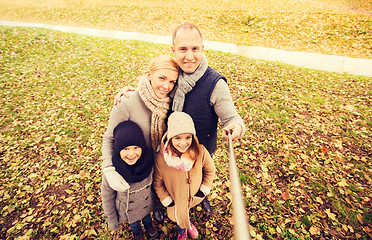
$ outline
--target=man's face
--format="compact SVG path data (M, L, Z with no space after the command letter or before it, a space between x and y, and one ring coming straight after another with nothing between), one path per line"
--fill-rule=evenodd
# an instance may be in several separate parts
M174 39L174 43L172 47L172 51L175 55L175 59L180 68L186 73L193 73L200 64L203 52L204 46L203 46L201 37L196 29L180 29L177 33Z

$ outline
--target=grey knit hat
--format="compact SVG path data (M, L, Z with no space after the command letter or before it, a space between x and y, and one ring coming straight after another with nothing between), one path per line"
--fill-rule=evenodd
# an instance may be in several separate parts
M168 129L167 138L170 139L178 134L189 133L193 134L195 137L196 133L194 123L191 117L187 113L181 112L174 112L169 116L168 121Z

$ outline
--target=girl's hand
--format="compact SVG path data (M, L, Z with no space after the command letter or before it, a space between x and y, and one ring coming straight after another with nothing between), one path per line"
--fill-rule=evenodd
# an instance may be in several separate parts
M197 190L199 191L194 195L201 198L206 196L205 195L201 190Z

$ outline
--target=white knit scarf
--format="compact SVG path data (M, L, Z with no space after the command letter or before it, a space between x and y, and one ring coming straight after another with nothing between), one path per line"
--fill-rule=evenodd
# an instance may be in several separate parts
M147 108L152 112L151 123L151 139L152 149L156 152L158 151L158 147L160 144L161 138L164 133L166 128L165 123L165 119L170 106L171 99L168 97L162 98L158 98L155 93L153 89L149 80L145 77L139 81L138 90L139 95Z
M176 88L172 93L174 96L172 108L173 111L178 111L182 112L183 110L184 103L185 99L185 95L192 90L196 83L204 74L208 67L208 62L206 57L205 54L202 54L202 58L200 64L193 73L186 73L181 70L179 75L178 78L178 84Z

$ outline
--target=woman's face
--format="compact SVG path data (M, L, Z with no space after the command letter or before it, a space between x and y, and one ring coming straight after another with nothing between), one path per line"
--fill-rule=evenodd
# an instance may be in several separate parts
M172 90L177 81L178 75L178 71L176 71L168 69L158 69L160 70L153 71L148 73L148 78L155 93L158 98L165 98Z

